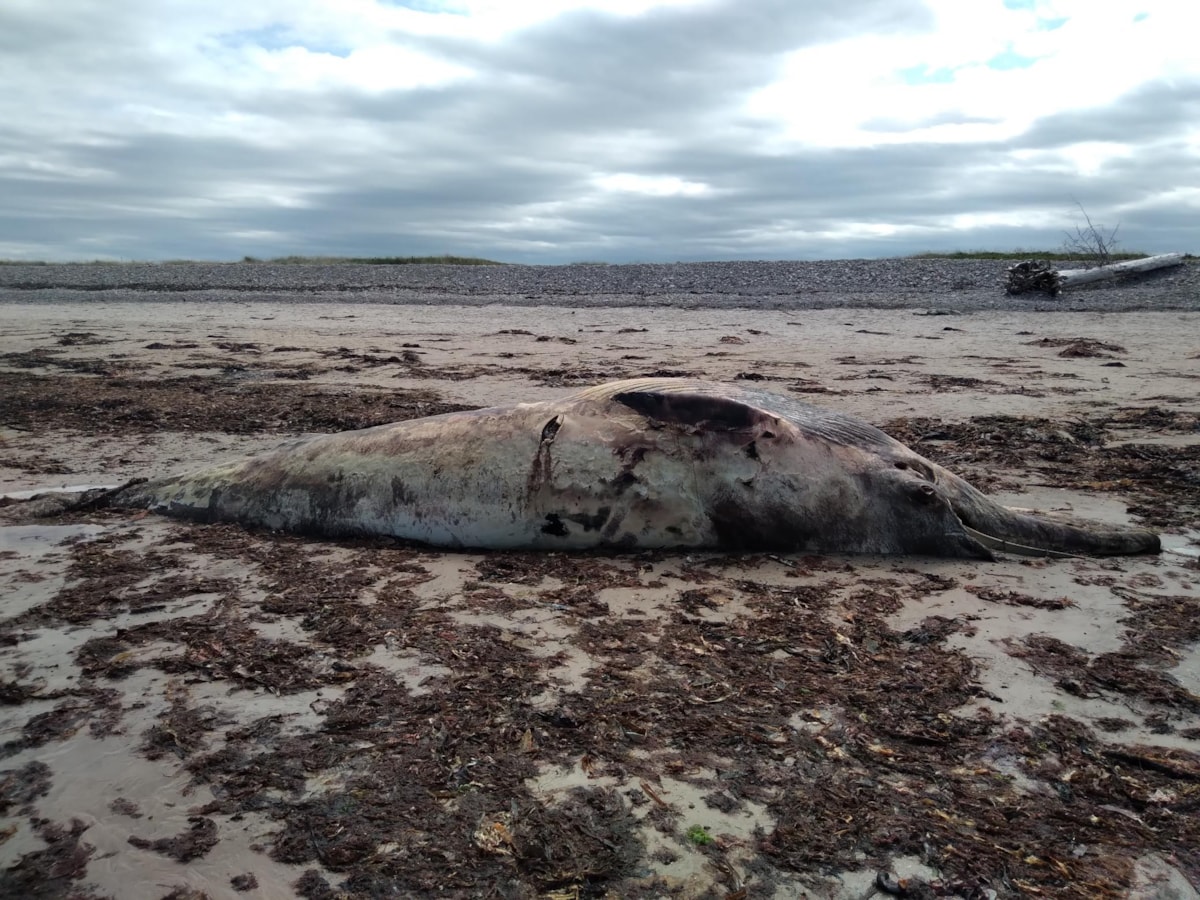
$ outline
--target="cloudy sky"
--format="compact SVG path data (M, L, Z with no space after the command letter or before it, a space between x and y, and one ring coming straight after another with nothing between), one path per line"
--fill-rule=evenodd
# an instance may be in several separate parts
M1057 247L1079 220L1076 201L1132 250L1200 252L1200 2L1192 0L370 0L2 0L0 15L0 259L236 259L249 256L462 254L532 263L875 257L931 250Z

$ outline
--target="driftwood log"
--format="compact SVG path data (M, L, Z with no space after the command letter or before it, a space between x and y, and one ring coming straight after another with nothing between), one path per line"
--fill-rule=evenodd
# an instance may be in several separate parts
M1015 295L1031 292L1042 292L1054 297L1060 293L1062 285L1059 272L1053 268L1049 262L1029 260L1009 267L1006 294Z
M1034 291L1047 293L1054 298L1065 288L1117 277L1182 264L1183 253L1171 253L1122 262L1085 270L1055 270L1049 262L1027 261L1009 268L1006 293L1013 295Z

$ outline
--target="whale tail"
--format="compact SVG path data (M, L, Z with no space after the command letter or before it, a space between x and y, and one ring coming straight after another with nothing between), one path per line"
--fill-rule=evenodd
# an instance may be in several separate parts
M31 520L110 507L127 507L133 505L127 500L135 488L147 483L147 478L135 478L119 485L109 485L82 489L74 488L51 489L23 496L0 496L0 507L14 507L14 518Z

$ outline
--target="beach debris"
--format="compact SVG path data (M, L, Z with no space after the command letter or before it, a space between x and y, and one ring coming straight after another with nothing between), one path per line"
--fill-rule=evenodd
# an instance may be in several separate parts
M1182 253L1170 253L1112 264L1089 269L1071 270L1057 270L1049 262L1032 260L1016 264L1009 268L1006 292L1009 296L1032 292L1042 292L1054 297L1067 288L1130 274L1136 274L1182 264L1184 257Z

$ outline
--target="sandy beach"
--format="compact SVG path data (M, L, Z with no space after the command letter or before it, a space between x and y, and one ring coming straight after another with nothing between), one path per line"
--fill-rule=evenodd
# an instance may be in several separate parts
M433 290L412 299L240 291L201 296L128 285L95 290L5 277L0 289L0 548L0 895L34 897L570 897L863 898L880 886L913 897L1200 897L1200 318L1190 266L1156 309L1144 284L1059 303L982 302L978 284L963 303L939 288L875 308L850 303L654 302L631 288L614 304ZM624 555L437 552L387 541L324 541L99 509L32 523L20 518L20 497L50 488L115 484L240 457L297 434L341 430L458 409L558 396L584 385L650 373L746 382L861 416L1010 505L1160 530L1166 551L1153 558L965 561L935 559L646 553Z

